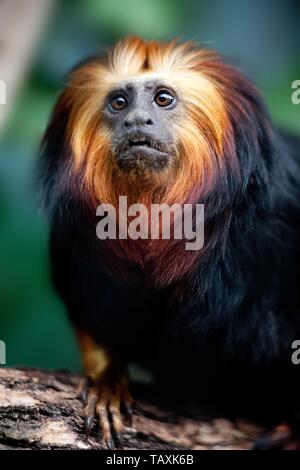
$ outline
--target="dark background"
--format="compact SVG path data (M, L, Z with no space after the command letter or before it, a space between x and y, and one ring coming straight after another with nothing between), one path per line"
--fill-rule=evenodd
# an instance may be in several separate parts
M276 123L288 129L300 133L300 106L291 104L291 83L300 77L300 2L277 0L234 1L230 0L216 1L176 0L65 0L57 2L40 37L29 71L15 102L9 121L0 137L0 338L6 342L7 352L7 365L29 365L42 367L79 369L79 357L72 331L64 313L64 308L51 287L47 254L47 224L39 212L37 190L34 184L34 170L38 156L38 146L58 92L62 88L66 72L85 56L95 52L127 34L138 34L146 38L168 39L177 36L183 39L191 39L205 46L217 49L245 71L261 88Z

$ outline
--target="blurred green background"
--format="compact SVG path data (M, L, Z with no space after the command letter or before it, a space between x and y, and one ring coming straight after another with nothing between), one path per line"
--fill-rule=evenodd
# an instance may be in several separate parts
M288 129L300 133L300 107L291 104L291 82L300 78L300 47L299 38L300 2L278 0L226 1L206 0L66 0L57 2L39 42L28 76L19 93L7 126L0 140L0 338L7 344L7 365L26 365L51 368L68 368L76 371L80 366L79 354L63 306L51 287L47 250L48 226L39 212L37 192L34 182L34 175L38 153L38 146L57 95L63 84L66 72L85 56L95 52L127 34L139 34L146 38L158 38L167 39L177 36L183 39L192 39L204 45L218 50L243 69L261 88L269 106L275 122Z

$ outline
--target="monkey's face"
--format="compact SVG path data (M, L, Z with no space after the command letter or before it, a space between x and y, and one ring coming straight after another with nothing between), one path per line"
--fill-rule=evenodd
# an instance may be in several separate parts
M233 133L228 117L226 100L230 101L230 76L223 75L224 67L215 55L187 44L146 42L138 38L129 38L119 43L103 57L99 57L74 71L69 84L59 103L59 112L66 112L68 117L67 128L67 139L74 164L75 172L80 172L87 187L87 192L97 200L108 202L114 201L118 194L129 195L136 200L175 202L197 199L199 194L211 188L233 152L228 148L235 149L232 140Z
M174 123L180 118L181 110L179 99L175 91L160 81L152 79L134 80L126 82L121 86L109 93L105 105L104 114L112 136L112 143L113 153L119 168L124 172L142 174L162 171L174 164L176 153L176 136Z

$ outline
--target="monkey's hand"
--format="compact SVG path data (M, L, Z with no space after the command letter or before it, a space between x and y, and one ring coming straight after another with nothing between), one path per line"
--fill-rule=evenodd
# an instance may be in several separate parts
M78 335L83 356L83 360L87 377L85 384L81 384L80 391L85 401L84 411L86 436L89 437L96 416L100 428L105 445L110 449L123 447L123 441L122 434L124 422L123 416L127 421L130 426L132 422L132 399L129 390L129 382L128 375L118 359L104 347L96 344L90 336L81 332Z

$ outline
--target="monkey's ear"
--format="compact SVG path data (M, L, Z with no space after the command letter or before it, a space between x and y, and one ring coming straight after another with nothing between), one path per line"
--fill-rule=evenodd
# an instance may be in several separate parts
M38 174L39 184L41 191L41 202L44 209L48 212L51 210L50 205L52 206L55 199L59 192L59 185L63 185L61 180L64 169L70 164L71 154L71 150L67 140L67 127L70 110L70 105L67 99L66 91L59 96L43 138L40 150L41 159L39 163Z

